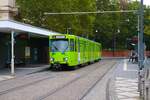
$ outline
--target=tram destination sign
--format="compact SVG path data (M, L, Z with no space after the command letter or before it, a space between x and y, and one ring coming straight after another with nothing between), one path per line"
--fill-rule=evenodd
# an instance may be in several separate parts
M53 36L53 38L58 39L65 39L66 37L62 35L56 35L58 36Z

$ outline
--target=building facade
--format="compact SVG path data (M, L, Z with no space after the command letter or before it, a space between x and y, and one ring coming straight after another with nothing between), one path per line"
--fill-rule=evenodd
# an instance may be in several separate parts
M22 23L14 21L13 22L14 17L17 13L17 8L15 4L15 0L0 0L0 40L0 68L3 67L5 67L5 65L11 65L11 61L12 57L11 52L12 54L12 49L11 44L12 46L12 41L11 32L14 31L14 63L17 64L48 64L49 62L49 47L48 49L49 43L49 38L48 40L49 35L54 33L56 32L54 32L40 28ZM9 25L11 26L8 26Z
M13 18L17 13L17 11L18 13L17 8L15 4L15 0L0 0L0 20L4 20L13 19Z

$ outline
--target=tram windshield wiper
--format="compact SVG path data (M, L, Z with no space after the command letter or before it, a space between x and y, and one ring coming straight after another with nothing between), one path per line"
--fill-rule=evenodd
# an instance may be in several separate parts
M68 41L69 40L53 40L52 43L52 52L62 52L63 53L67 51L68 49L68 44L69 46Z
M59 51L59 49L57 48L58 47L53 44L52 46L54 47L56 51Z
M62 53L64 54L67 50L68 48L68 46L67 46Z

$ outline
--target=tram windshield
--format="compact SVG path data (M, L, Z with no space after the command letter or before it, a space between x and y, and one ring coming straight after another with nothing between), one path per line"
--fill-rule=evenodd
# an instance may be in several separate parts
M68 40L51 40L51 48L52 52L62 52L63 53L69 50L69 45Z

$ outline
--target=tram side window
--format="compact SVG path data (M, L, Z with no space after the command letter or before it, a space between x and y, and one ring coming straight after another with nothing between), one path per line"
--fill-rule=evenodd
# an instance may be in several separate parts
M74 44L75 43L74 45L75 49L74 47L76 53L77 51L77 40L75 40Z
M70 39L70 51L74 51L74 40L72 39Z
M80 47L81 49L79 37L78 40L77 44L78 46L77 45L78 50L77 48L78 52L80 52Z
M49 49L51 52L52 45L50 40L49 43Z

